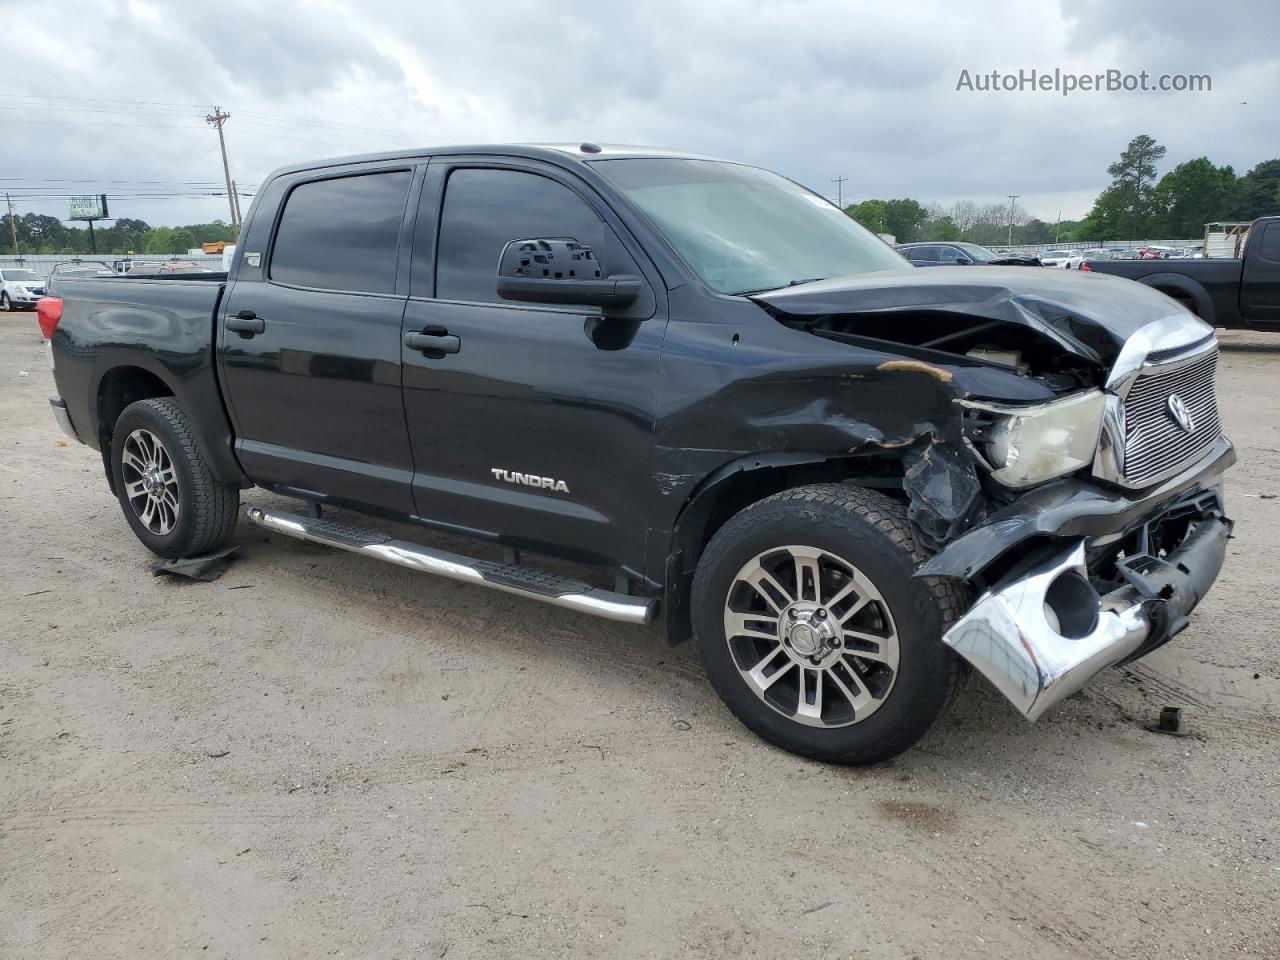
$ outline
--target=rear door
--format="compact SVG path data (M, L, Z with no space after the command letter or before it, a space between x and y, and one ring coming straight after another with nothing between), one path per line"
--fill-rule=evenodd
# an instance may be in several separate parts
M650 466L657 393L659 352L665 325L665 293L655 271L599 196L574 177L533 161L434 158L422 192L413 260L413 288L405 316L404 333L443 337L452 352L404 348L405 411L415 459L414 498L421 518L512 545L635 570L642 569L652 480ZM502 300L496 293L497 263L507 241L540 237L573 239L591 246L607 274L634 274L646 280L640 302L622 315L604 316L599 308L540 305Z
M1251 323L1280 323L1280 220L1272 220L1264 225L1257 236L1250 235L1245 255L1240 296L1241 314Z
M220 369L242 464L257 483L297 495L318 495L337 502L411 515L413 465L401 398L401 323L407 296L408 249L411 237L410 198L418 171L411 164L349 168L301 176L289 185L265 250L259 245L264 236L255 222L254 252L246 252L220 317Z

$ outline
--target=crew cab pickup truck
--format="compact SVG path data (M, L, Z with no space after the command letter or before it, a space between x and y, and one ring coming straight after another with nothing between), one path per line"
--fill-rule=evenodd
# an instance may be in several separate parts
M266 180L247 217L229 273L161 277L57 275L39 310L59 394L50 403L65 432L97 449L127 524L147 548L164 557L205 555L234 537L241 492L257 486L298 500L298 512L251 504L247 518L267 531L618 621L653 625L675 642L694 637L712 684L738 718L768 741L824 761L867 764L905 751L933 724L972 665L1032 720L1108 666L1142 656L1180 632L1222 566L1229 532L1220 479L1235 455L1219 424L1214 385L1218 351L1212 329L1160 293L1116 277L1023 268L920 270L817 194L753 166L660 151L583 146L473 146L377 155L283 168ZM415 526L471 537L476 554L464 556L414 541ZM580 581L529 562L536 555L587 564Z
M1128 278L1152 287L1169 296L1211 325L1230 328L1280 325L1280 217L1265 217L1252 223L1242 258L1200 258L1091 261L1081 266L1082 270Z

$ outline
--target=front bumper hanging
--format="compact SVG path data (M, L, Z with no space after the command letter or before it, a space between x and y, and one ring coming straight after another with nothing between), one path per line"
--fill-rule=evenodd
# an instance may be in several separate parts
M1026 718L1033 720L1082 687L1101 670L1139 656L1171 638L1186 625L1187 617L1213 584L1223 563L1232 522L1215 513L1199 520L1180 545L1161 558L1147 557L1125 568L1125 586L1101 596L1090 582L1084 537L1059 543L988 590L942 638L999 689Z

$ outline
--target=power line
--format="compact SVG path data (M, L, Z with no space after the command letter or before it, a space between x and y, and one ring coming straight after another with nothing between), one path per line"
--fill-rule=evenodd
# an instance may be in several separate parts
M13 98L37 101L33 103L0 104L0 110L39 110L44 114L54 111L65 113L150 117L170 119L180 119L191 115L187 108L205 108L199 104L181 104L158 101L116 101L100 98L43 97L35 95L0 95L0 99ZM257 111L239 110L238 114L242 122L259 124L269 127L307 127L313 132L332 130L348 132L353 138L362 139L407 136L403 129L376 128L301 117L291 117ZM12 122L100 125L113 125L103 121L51 120L43 117L35 120L17 120ZM57 105L50 105L45 101L56 101ZM107 107L101 104L121 104Z

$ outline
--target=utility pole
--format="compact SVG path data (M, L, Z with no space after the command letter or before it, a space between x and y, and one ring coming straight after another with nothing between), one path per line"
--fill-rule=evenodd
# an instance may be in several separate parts
M1021 195L1008 195L1010 202L1010 209L1008 227L1008 245L1012 246L1012 233L1015 209L1015 202Z
M847 182L848 177L841 176L836 178L832 178L832 182L836 184L837 188L837 206L842 210L844 210L842 196L842 186L844 182Z
M206 116L206 121L217 129L220 146L232 223L231 222L233 237L237 239L240 225L237 211L233 185L231 179L223 129L224 122L229 119L231 115L221 111L220 107L216 106L213 114Z
M240 205L240 196L238 190L238 186L234 180L232 182L232 195L234 203L234 207L235 219L238 224L243 222L242 213Z
M15 257L21 257L16 232L16 223L14 215L12 202L8 193L6 193L6 200L8 208L9 222L11 238Z
M1057 222L1055 228L1055 245L1059 243L1060 241L1061 210L1058 211Z

